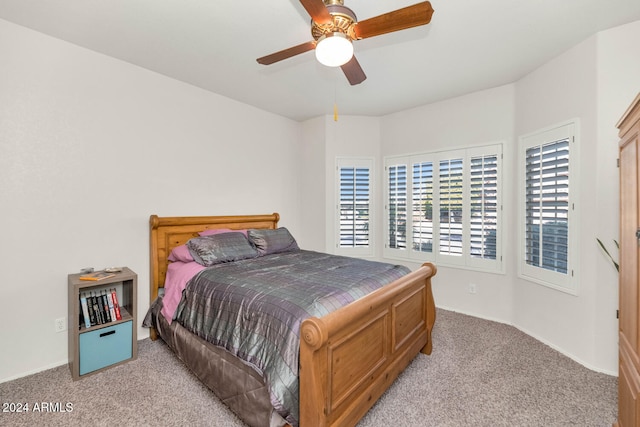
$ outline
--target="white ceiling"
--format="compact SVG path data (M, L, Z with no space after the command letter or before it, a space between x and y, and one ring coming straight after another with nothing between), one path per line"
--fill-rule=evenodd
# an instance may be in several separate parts
M258 65L256 58L311 40L309 18L298 0L243 1L237 0L0 0L0 18L41 32L277 114L299 120L332 113L335 100L341 114L378 116L515 81L559 54L599 31L640 19L640 0L430 0L435 11L429 25L355 42L355 53L368 78L361 85L350 86L339 68L328 68L318 64L312 51L269 66ZM420 1L415 0L344 0L361 21Z

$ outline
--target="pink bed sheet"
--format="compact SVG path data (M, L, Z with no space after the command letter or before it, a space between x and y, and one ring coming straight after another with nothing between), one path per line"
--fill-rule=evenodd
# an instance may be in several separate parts
M189 280L205 268L207 268L195 262L171 262L168 266L164 287L163 306L161 312L169 324L171 324L175 314L178 305L181 299L183 290L184 290Z

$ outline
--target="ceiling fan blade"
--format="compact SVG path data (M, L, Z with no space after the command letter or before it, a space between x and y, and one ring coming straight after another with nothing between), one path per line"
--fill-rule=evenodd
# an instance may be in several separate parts
M257 62L264 65L269 65L280 61L314 49L316 45L316 41L311 41L271 54L257 59Z
M302 5L310 16L311 16L312 20L318 24L329 24L333 23L333 18L322 0L300 0Z
M357 39L363 39L414 27L428 24L431 20L433 9L429 1L420 3L368 19L358 22L354 27L354 31Z
M366 78L365 74L359 63L354 55L350 61L345 64L341 66L341 68L351 85L356 85L362 83Z

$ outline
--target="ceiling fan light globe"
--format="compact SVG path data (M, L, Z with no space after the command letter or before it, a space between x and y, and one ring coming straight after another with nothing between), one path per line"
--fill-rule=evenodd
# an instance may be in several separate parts
M325 66L334 67L341 66L350 61L353 56L353 45L346 35L340 32L333 32L325 35L319 38L315 50L316 57L319 62Z

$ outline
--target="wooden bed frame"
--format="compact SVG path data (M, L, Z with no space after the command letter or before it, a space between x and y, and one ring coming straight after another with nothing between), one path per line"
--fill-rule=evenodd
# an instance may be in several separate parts
M431 277L436 274L436 266L426 262L417 270L352 303L321 318L309 318L302 322L300 346L300 427L351 426L356 424L419 352L430 354L432 349L431 333L435 320L435 307L431 286ZM183 244L203 230L220 228L239 229L255 228L274 229L278 227L279 215L275 213L268 215L178 217L150 217L150 251L151 303L157 298L159 289L163 287L168 263L167 258L173 248ZM157 333L152 328L151 339L157 339Z

